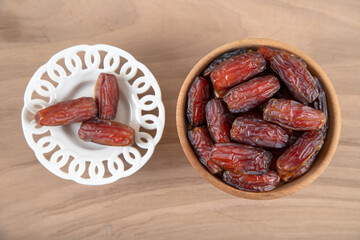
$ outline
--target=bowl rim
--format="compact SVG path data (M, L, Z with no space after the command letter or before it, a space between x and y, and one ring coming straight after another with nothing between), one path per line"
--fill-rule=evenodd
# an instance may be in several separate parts
M190 163L200 175L213 185L223 191L238 197L257 200L273 199L283 197L294 193L298 191L316 180L327 167L334 156L339 141L341 128L341 116L339 102L334 88L328 76L323 70L310 56L298 49L288 44L279 41L263 38L249 38L227 43L213 50L202 58L196 64L191 70L185 79L179 92L176 109L176 123L179 140L185 154ZM303 59L307 64L308 70L319 79L325 89L328 108L329 120L329 126L328 133L323 146L317 158L322 161L315 161L311 168L306 174L290 183L287 183L271 191L257 193L240 190L228 185L218 178L214 176L202 165L193 151L187 137L187 123L185 115L187 97L187 93L193 81L205 68L211 61L220 55L228 51L243 47L254 48L262 45L284 50L292 53Z

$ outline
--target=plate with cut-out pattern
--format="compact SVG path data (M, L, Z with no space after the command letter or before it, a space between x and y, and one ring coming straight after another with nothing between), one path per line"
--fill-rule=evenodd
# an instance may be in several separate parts
M160 88L155 78L146 66L139 62L131 55L125 51L109 45L100 44L96 45L77 45L61 51L52 56L47 62L36 71L30 80L24 94L24 106L22 110L22 126L25 139L34 152L40 163L52 173L64 179L69 179L81 184L90 185L99 185L111 183L121 178L130 176L141 168L149 160L162 136L165 122L165 110L161 98ZM118 147L101 145L90 142L85 142L79 138L77 133L81 123L53 127L37 125L34 116L37 111L61 101L84 97L94 97L94 89L98 75L103 72L115 75L119 83L120 97L116 118L114 120L132 127L135 131L135 142L132 146Z

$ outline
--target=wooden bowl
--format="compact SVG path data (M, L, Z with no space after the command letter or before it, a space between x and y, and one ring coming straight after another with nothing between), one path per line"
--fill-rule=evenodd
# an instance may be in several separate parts
M296 192L302 188L308 185L318 178L328 165L335 153L339 140L341 125L340 109L337 97L333 86L330 80L326 74L318 64L314 60L304 53L296 48L287 44L277 41L266 39L245 39L226 44L214 50L201 59L192 69L186 78L181 88L178 98L176 113L176 121L178 134L182 148L191 164L199 174L209 182L218 188L226 192L239 197L258 200L279 198ZM207 169L201 164L193 150L187 138L188 124L186 118L187 93L194 79L201 74L203 70L207 67L210 62L223 53L240 48L256 48L262 45L271 47L281 49L294 54L300 57L307 63L308 69L313 75L319 78L326 92L329 118L329 125L328 134L324 144L316 160L310 169L306 174L292 182L284 184L271 191L258 193L243 191L228 185L217 177L209 173Z

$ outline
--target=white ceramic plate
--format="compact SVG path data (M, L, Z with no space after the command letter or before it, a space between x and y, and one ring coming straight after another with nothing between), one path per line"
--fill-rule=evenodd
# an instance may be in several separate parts
M22 122L23 132L28 144L33 150L37 158L45 168L54 174L62 178L72 180L81 184L92 185L99 185L111 183L121 178L129 176L139 170L150 158L163 133L165 118L165 112L161 97L161 92L156 80L150 71L141 63L136 61L134 57L125 51L115 47L101 44L102 45L80 45L71 47L61 51L51 57L49 61L38 69L29 82L24 95L24 106L22 112ZM81 123L64 126L49 127L45 126L41 127L36 124L34 116L37 111L61 101L73 99L85 96L94 98L94 90L97 77L102 72L113 74L117 77L120 91L120 97L117 114L115 121L131 126L135 131L135 145L124 147L106 146L83 141L76 136Z

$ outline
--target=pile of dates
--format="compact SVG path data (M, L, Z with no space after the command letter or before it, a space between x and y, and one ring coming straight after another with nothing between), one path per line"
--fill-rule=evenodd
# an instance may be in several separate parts
M319 80L308 71L306 63L298 57L285 51L264 46L254 49L238 49L225 53L214 60L193 82L188 92L187 107L186 113L189 124L188 138L199 160L208 170L212 174L216 175L226 183L241 190L256 192L270 191L280 185L294 180L306 173L314 162L326 136L328 125L327 114L327 106L325 92Z
M117 108L119 99L119 89L116 77L110 74L101 73L97 80L95 88L95 99L91 97L82 97L77 99L61 102L36 112L35 119L37 123L42 126L55 126L72 124L78 122L82 122L82 123L78 132L80 139L104 145L119 146L125 146L133 144L135 131L131 127L112 120L116 117Z

